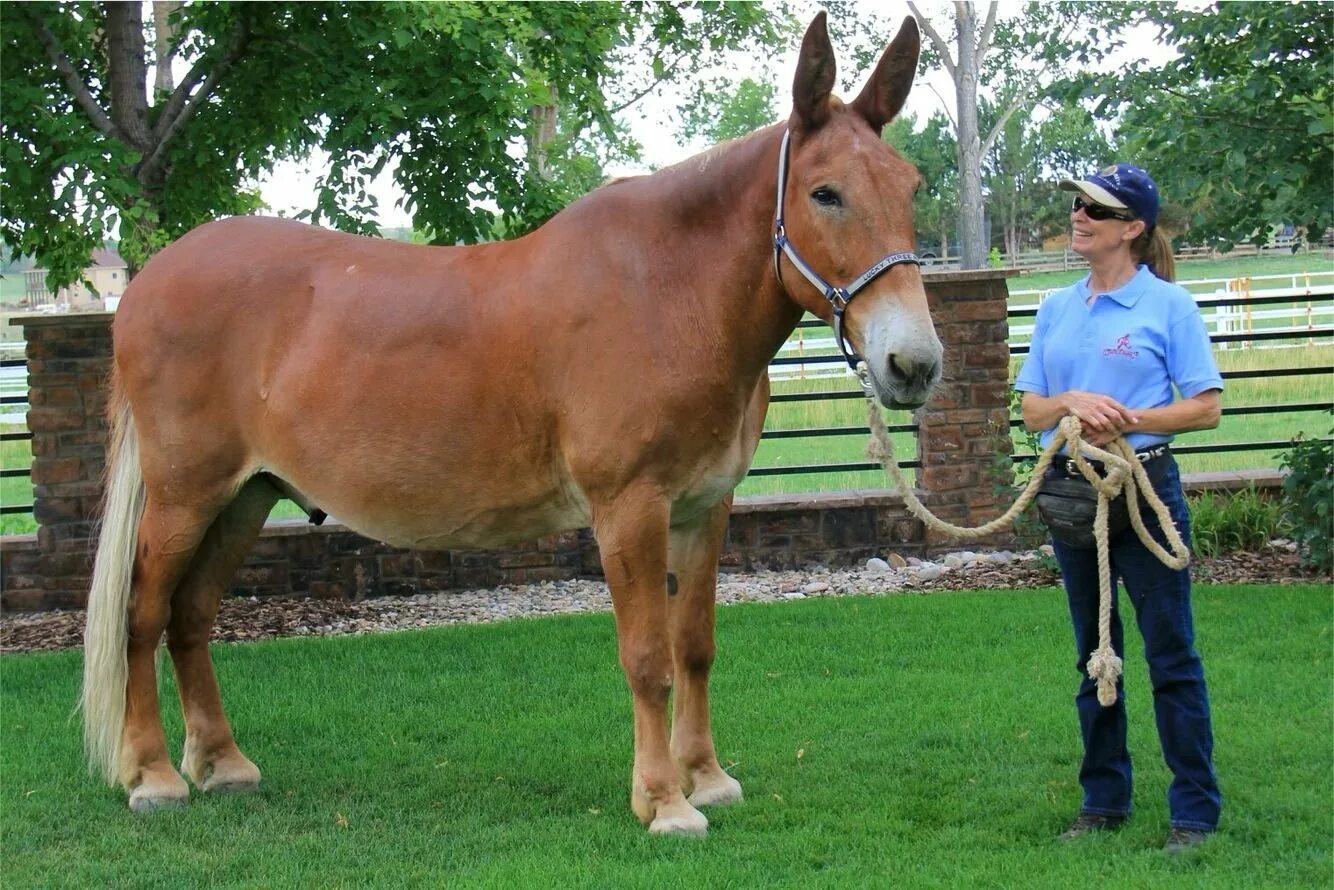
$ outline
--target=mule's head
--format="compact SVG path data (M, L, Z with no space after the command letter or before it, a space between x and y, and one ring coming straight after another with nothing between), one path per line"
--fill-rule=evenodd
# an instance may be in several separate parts
M907 18L857 98L847 105L831 94L835 79L835 59L822 12L816 17L805 35L794 81L792 114L789 121L790 155L783 204L785 235L806 263L827 283L844 288L891 254L914 252L913 198L922 180L916 168L881 139L882 128L898 114L912 86L921 45L916 20ZM853 349L864 358L875 394L886 407L917 407L924 403L941 374L942 348L931 321L920 269L915 263L897 263L885 269L855 294L843 313L843 331ZM834 306L786 255L779 259L782 280L789 298L827 322L833 321Z

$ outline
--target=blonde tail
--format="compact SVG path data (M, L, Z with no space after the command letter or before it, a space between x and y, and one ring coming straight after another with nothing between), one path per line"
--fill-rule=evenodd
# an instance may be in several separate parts
M109 417L111 430L100 535L88 600L85 639L84 679L80 707L83 712L85 750L91 772L100 771L109 784L118 782L126 704L128 624L132 573L145 496L136 429L128 402L113 384Z

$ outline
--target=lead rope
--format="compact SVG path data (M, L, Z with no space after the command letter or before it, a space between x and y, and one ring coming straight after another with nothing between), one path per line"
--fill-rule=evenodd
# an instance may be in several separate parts
M1094 526L1100 580L1099 625L1099 647L1088 657L1087 673L1097 684L1097 698L1103 707L1116 703L1116 685L1122 671L1122 661L1111 645L1111 620L1112 600L1109 567L1108 513L1110 501L1125 491L1131 524L1140 540L1166 566L1179 571L1189 564L1189 553L1166 507L1155 492L1143 466L1124 437L1112 441L1105 450L1083 441L1080 419L1070 414L1061 420L1051 444L1040 455L1031 478L1014 504L1001 516L973 529L952 525L931 514L906 483L894 455L893 447L879 407L869 389L867 393L868 421L872 436L867 452L868 458L879 461L895 483L911 513L928 526L952 538L974 540L1003 529L1028 507L1036 495L1043 476L1063 444L1080 473L1098 492ZM1155 541L1143 523L1138 499L1141 491L1167 537L1171 554ZM1088 464L1088 456L1102 462L1108 473L1103 478Z

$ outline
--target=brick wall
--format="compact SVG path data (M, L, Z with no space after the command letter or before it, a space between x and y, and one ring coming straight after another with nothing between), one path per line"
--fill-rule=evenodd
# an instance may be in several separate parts
M8 610L82 607L86 597L106 437L104 414L111 353L110 313L21 318L27 342L33 446L34 513L40 528L35 536L9 537L0 542L0 606ZM1008 451L1007 420L1008 374L1005 271L929 273L928 294L946 354L943 387L919 413L920 496L940 515L958 524L976 525L995 515L1005 487L994 482L996 441ZM234 581L231 593L250 596L304 595L351 598L520 583L600 573L596 545L589 530L564 533L506 551L417 552L396 550L333 525L317 528L298 522L270 523ZM722 562L726 568L790 568L808 564L849 565L889 551L920 556L949 543L927 532L892 491L867 491L813 496L740 499L734 509Z
M83 605L91 570L94 522L100 502L106 440L106 382L110 370L111 338L107 314L37 316L23 320L29 380L28 426L32 433L34 510L39 532L31 538L7 538L0 542L0 604L8 608L45 608Z
M1008 458L1012 451L1009 429L1009 363L1006 279L1017 273L1007 270L976 270L965 272L946 272L929 275L928 297L937 332L945 348L942 384L930 402L917 412L919 457L922 463L918 481L926 505L937 517L957 525L976 526L996 517L1010 504L1008 490L1013 478ZM929 546L944 545L948 539L931 530L925 538Z

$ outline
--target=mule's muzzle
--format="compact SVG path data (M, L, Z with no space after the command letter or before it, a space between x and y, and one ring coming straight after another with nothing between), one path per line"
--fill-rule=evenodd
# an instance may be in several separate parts
M914 356L897 352L888 356L880 372L873 368L870 375L872 387L878 398L885 407L893 409L915 409L924 405L941 378L941 361L937 356L928 355Z

